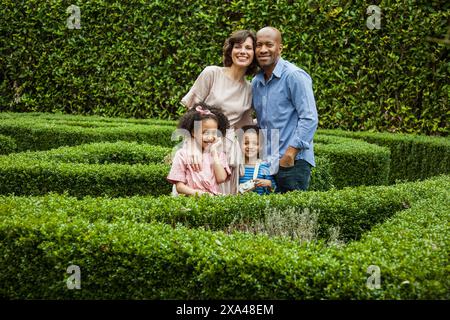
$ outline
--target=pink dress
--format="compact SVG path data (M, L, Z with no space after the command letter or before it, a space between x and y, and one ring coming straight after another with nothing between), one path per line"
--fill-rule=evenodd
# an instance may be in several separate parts
M236 81L228 77L225 72L226 68L217 66L207 66L198 77L189 92L183 97L181 101L187 108L191 108L195 103L203 101L208 104L213 106L220 107L230 123L230 128L236 130L245 125L253 124L252 117L252 91L250 82L244 79L241 81ZM231 177L224 183L220 185L222 194L236 194L239 181L239 173L244 174L243 165L242 152L233 131L228 129L227 138L224 142L228 163L231 169Z
M172 166L167 179L170 182L174 184L181 182L194 189L205 191L212 194L217 195L221 194L220 187L216 180L213 168L213 156L208 152L203 153L201 169L201 172L195 172L188 163L189 157L187 149L182 148L177 151L173 159ZM229 168L225 153L221 152L218 156L229 178L231 171Z

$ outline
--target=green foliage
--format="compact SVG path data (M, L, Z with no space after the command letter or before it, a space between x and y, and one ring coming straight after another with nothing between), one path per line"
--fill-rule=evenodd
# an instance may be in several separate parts
M0 134L13 136L16 141L18 151L35 150L46 150L63 146L71 146L94 142L106 141L113 142L121 140L124 141L135 141L150 144L170 147L175 145L177 141L172 141L171 137L175 127L164 125L156 125L143 123L127 123L111 124L107 122L91 122L82 120L69 123L60 120L54 121L50 121L45 119L35 118L19 117L17 118L5 118L0 123Z
M309 186L308 191L324 191L329 190L335 187L334 182L334 178L332 174L332 165L330 161L327 157L323 156L316 156L315 158L316 166L312 168L311 173L311 181Z
M267 24L278 28L283 32L284 57L302 67L312 76L320 121L319 127L358 130L370 129L448 135L449 123L448 47L428 38L441 38L448 32L449 4L443 1L419 2L411 0L393 1L382 1L378 4L382 12L381 29L369 30L366 26L368 3L364 1L243 1L197 0L186 3L174 0L160 1L147 0L113 1L97 0L86 2L60 0L44 1L31 0L23 1L1 0L2 14L0 45L0 108L12 111L39 111L118 116L177 118L184 110L179 103L203 68L210 64L220 65L223 41L235 30L245 28L257 30ZM66 27L67 7L75 3L81 8L81 30L70 30Z
M341 188L349 186L368 185L384 185L388 183L390 167L390 153L388 148L361 142L353 139L348 139L334 136L316 135L314 140L315 142L315 153L319 155L323 155L330 159L332 169L331 174L333 177L333 183L337 188Z
M348 281L342 281L342 286L333 285L337 292L332 294L332 298L340 298L341 294L337 291L348 292L347 296L352 298L393 299L450 299L450 281L448 275L450 263L450 243L448 235L450 231L448 222L450 217L448 208L450 196L448 189L419 202L410 209L396 214L393 218L381 225L375 227L358 242L352 243L346 248L342 265L347 267L345 271ZM367 279L368 275L366 271L369 264L379 266L381 278L381 289L368 290L358 284L362 280Z
M17 146L14 139L8 136L7 136L0 134L0 155L4 154L8 154L16 151Z
M76 126L95 127L103 126L107 127L118 126L126 126L130 124L157 125L158 126L176 126L177 122L168 120L154 119L115 118L113 117L109 117L76 115L57 113L33 112L20 113L12 112L0 112L0 119L17 119L30 120L54 124L54 125L63 124Z
M311 189L328 192L292 192L287 194L227 196L173 197L168 195L171 186L166 180L168 165L164 163L175 142L169 140L175 123L162 120L113 119L64 115L0 113L0 144L17 144L13 151L58 149L45 151L16 153L0 156L0 195L0 213L0 297L10 299L449 299L449 192L450 176L446 175L425 180L385 186L388 176L394 177L392 170L402 170L405 179L423 178L448 171L449 139L374 133L351 133L335 130L322 130L316 137L317 167L313 169ZM68 265L78 265L81 269L81 290L69 290L66 285ZM369 265L377 265L381 271L381 288L372 290L366 287ZM254 227L257 234L231 231L244 225ZM337 230L345 244L332 245L333 230ZM354 179L359 184L382 184L340 189L347 182L354 186ZM283 235L284 231L301 232L294 241Z
M136 164L163 163L167 155L171 153L172 149L159 146L126 142L118 141L120 142L110 143L106 142L98 143L85 144L75 147L64 147L51 150L47 152L40 152L33 154L28 152L26 156L42 160L69 163L104 164Z
M14 299L252 299L448 299L449 280L447 275L450 255L448 202L450 193L442 185L448 182L448 176L432 181L398 186L414 193L414 187L429 191L422 195L416 194L416 201L411 208L396 214L387 222L366 233L360 241L351 243L344 247L325 246L322 242L299 244L286 239L240 233L227 234L156 223L138 223L121 216L109 223L99 220L93 223L81 215L74 214L76 208L66 205L62 196L50 196L39 198L0 197L0 265L1 297ZM74 264L81 268L81 290L68 290L66 286L67 267ZM381 271L381 288L372 290L366 287L369 265L378 265ZM36 205L16 206L27 202ZM75 202L68 197L68 204ZM63 200L58 209L58 202Z
M46 151L17 153L0 158L0 194L33 195L40 195L50 192L67 193L74 196L82 197L87 195L121 197L136 195L160 195L169 194L172 186L166 179L169 172L169 166L168 161L173 149L157 146L119 141L114 143L99 143L85 144L73 147L63 147ZM316 168L312 174L311 190L328 190L332 188L331 168L328 161L319 159L320 167Z
M339 130L319 130L319 138L322 134L331 135L342 136L354 139L360 139L368 142L374 144L389 148L391 156L390 170L389 175L389 183L394 183L398 180L408 180L412 181L442 174L450 174L450 139L441 137L432 137L402 134L377 133L371 132L351 132Z
M396 212L410 207L420 200L447 189L449 178L444 176L423 182L401 184L394 186L378 186L349 188L324 192L292 192L284 195L276 194L265 196L254 194L247 194L242 196L192 197L170 197L172 196L119 198L110 199L85 197L81 200L60 195L51 195L35 198L7 198L14 211L26 213L31 207L36 212L44 211L57 212L63 208L67 215L80 217L94 223L98 220L104 220L112 223L122 220L144 223L162 222L175 226L180 223L188 227L216 230L226 230L231 224L256 221L264 219L268 209L277 210L283 212L289 208L308 209L318 213L318 237L328 239L330 227L338 227L343 240L352 240L357 239L374 225L381 223Z
M167 182L166 177L169 171L169 166L162 163L165 156L171 151L167 148L141 145L134 143L118 142L120 143L102 143L72 147L64 147L49 151L19 153L0 158L0 194L37 195L53 192L66 193L73 196L82 197L86 195L119 197L140 194L156 195L169 194L172 186Z

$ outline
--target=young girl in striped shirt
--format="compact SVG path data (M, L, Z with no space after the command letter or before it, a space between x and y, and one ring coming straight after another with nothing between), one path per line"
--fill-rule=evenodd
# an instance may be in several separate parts
M241 193L247 190L245 183L251 186L249 190L257 193L261 195L268 194L276 189L275 179L270 174L270 167L269 163L260 160L259 157L260 152L259 137L259 128L254 125L249 125L241 128L243 132L242 143L242 148L245 158L245 174L240 177L239 181L241 188L239 188ZM255 168L259 169L255 175ZM252 180L255 183L247 183Z

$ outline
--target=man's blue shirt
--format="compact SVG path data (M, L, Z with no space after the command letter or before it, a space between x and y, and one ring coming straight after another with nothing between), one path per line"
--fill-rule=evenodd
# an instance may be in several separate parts
M278 161L284 154L289 146L299 149L296 160L302 159L315 166L313 146L313 137L318 125L318 116L312 88L312 81L309 75L303 70L280 57L271 76L266 83L263 70L252 79L253 106L257 115L258 124L267 139L265 153L266 159L271 162L271 174L278 172ZM278 129L279 139L276 130L271 129Z

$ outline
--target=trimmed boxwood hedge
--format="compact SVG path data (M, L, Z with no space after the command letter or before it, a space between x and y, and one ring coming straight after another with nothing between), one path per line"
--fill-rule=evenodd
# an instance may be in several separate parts
M448 269L450 256L448 199L450 195L447 189L440 189L431 197L425 196L409 209L396 214L388 221L364 235L361 241L351 243L344 247L325 246L322 242L299 245L286 239L239 233L227 234L177 226L174 230L170 225L154 223L148 224L132 222L125 218L118 218L113 222L97 221L93 223L84 217L74 215L62 205L59 210L45 210L45 205L24 207L25 211L16 209L14 202L17 198L0 197L0 265L0 297L13 299L227 299L449 299ZM81 269L81 290L68 290L66 286L68 265L78 265ZM381 289L367 289L367 267L377 265L381 271ZM48 204L58 200L47 197Z
M78 197L82 197L87 195L120 197L141 194L158 195L171 193L171 186L166 179L169 169L169 165L161 163L164 156L171 151L167 148L140 145L133 143L119 142L119 143L84 145L73 147L65 147L48 151L19 153L0 158L0 194L37 195L53 192L66 193Z
M173 147L178 141L172 141L171 136L175 131L175 127L164 125L150 125L116 121L110 123L101 121L81 120L83 116L67 116L42 114L25 116L21 115L14 119L14 114L8 113L0 125L0 133L14 135L18 143L20 151L29 150L45 150L62 146L70 146L82 144L87 142L124 140L129 141L136 141L169 147ZM317 135L316 139L316 154L320 157L324 156L330 160L322 159L318 161L318 166L331 167L331 175L325 170L316 171L310 190L327 190L333 186L340 188L347 186L366 185L375 185L386 184L389 170L389 150L361 141L329 136L324 138ZM78 120L72 121L75 117Z
M16 151L17 147L17 146L14 139L8 136L7 136L0 134L0 155L12 153Z
M115 143L106 142L85 144L74 147L62 147L57 149L53 149L46 152L26 153L27 157L43 160L68 163L103 164L135 164L164 163L165 159L172 151L172 149L164 147L145 144L141 144L134 142L126 142L120 141Z
M122 197L140 194L158 195L170 193L171 187L168 183L162 184L170 168L166 165L153 164L145 165L138 164L134 165L110 164L106 165L92 164L74 164L47 162L30 160L22 160L18 163L7 162L1 159L0 178L0 193L5 194L28 195L38 195L50 192L67 193L74 196L83 197L87 195L102 196Z
M10 119L19 118L25 120L31 119L34 121L60 123L64 122L67 123L73 123L82 126L83 124L88 125L94 123L98 126L102 125L106 126L113 125L141 124L152 125L157 125L176 126L177 121L158 119L151 118L149 119L122 118L106 117L91 115L87 116L83 115L75 115L58 113L38 112L25 112L21 113L13 112L0 112L0 119Z
M35 150L46 150L63 146L72 146L92 142L96 142L107 141L112 142L121 140L126 141L136 141L154 145L167 146L173 146L178 142L170 140L175 127L163 125L164 126L131 123L126 125L116 126L108 126L107 123L101 126L92 127L76 126L49 121L38 121L27 118L14 118L12 119L5 119L0 122L0 134L12 136L16 141L18 151Z
M17 153L0 158L0 194L33 195L40 195L50 192L67 193L72 196L81 197L88 195L99 196L124 197L134 195L152 195L156 196L170 193L172 186L166 179L171 165L163 163L172 150L164 147L125 142L117 142L115 143L97 143L81 145L73 147L63 147L47 151ZM318 166L312 173L311 190L328 190L332 188L331 166L327 159L318 158Z
M113 223L119 220L124 220L142 223L164 222L173 226L182 224L188 227L216 230L226 230L229 225L236 222L250 223L264 218L268 209L283 211L292 207L302 210L307 208L318 213L319 237L328 238L330 227L338 227L343 241L358 239L365 232L375 225L381 223L396 212L411 207L420 200L447 189L450 182L450 176L443 176L422 182L400 184L393 186L377 186L350 188L325 192L293 192L282 195L276 194L262 197L255 194L247 194L243 196L204 197L173 197L169 196L151 197L134 196L136 197L111 199L86 197L82 200L60 195L50 195L42 197L20 197L12 198L2 197L2 201L16 213L25 212L31 208L36 212L57 212L63 208L68 216L79 216L93 223L101 219Z
M323 155L330 159L332 170L332 175L334 179L334 184L337 188L341 188L349 186L370 185L384 185L388 184L388 180L390 168L390 153L388 148L366 143L361 144L353 139L348 139L334 136L318 135L314 137L315 149L315 153L319 155Z
M450 139L441 137L418 136L418 135L365 132L353 132L338 130L326 130L322 129L317 132L319 137L323 134L332 135L364 140L372 144L376 144L390 149L391 157L391 168L389 178L389 183L395 183L396 180L408 180L412 181L442 174L450 174Z

